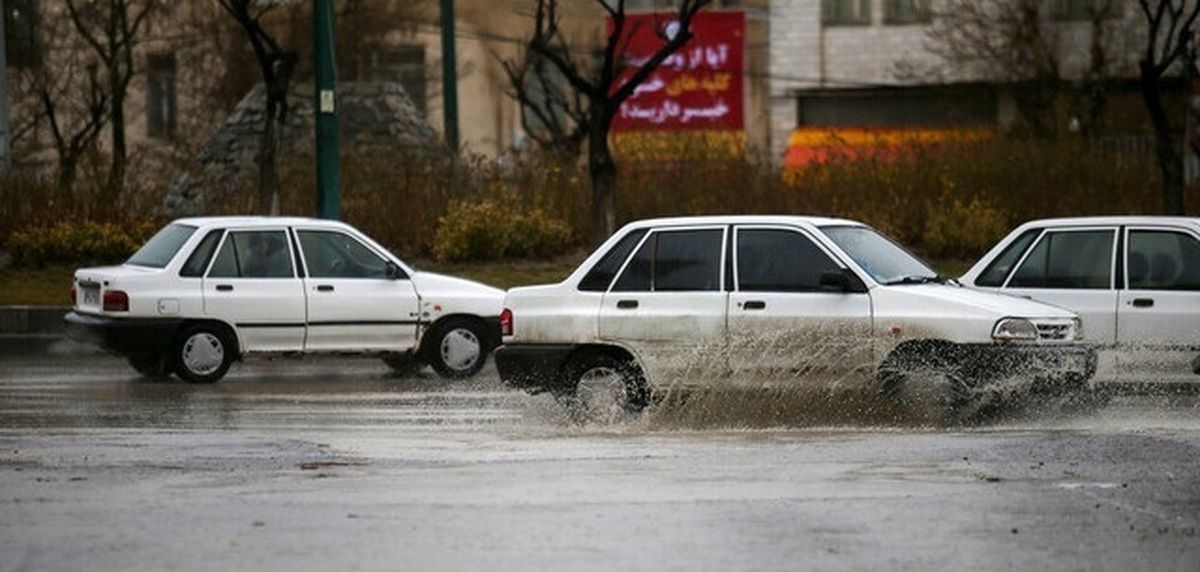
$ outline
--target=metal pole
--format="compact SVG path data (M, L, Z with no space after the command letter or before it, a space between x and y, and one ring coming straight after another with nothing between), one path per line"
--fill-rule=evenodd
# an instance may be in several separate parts
M454 0L441 0L440 5L441 38L442 52L443 96L443 110L444 132L446 143L453 150L457 152L459 145L458 115L456 77Z
M11 163L8 111L7 78L8 72L6 54L5 17L9 8L4 8L4 13L0 15L0 174L7 173Z
M314 46L316 97L315 126L315 136L317 183L317 208L319 218L340 219L339 128L336 95L336 73L334 0L314 0Z

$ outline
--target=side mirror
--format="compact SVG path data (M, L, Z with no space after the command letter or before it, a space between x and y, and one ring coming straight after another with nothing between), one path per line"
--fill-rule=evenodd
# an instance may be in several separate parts
M397 265L389 261L386 265L385 270L386 279L395 280L402 279L407 277L403 270Z
M843 269L836 271L827 271L822 273L820 279L820 286L822 291L840 293L859 293L866 292L866 287L858 277L848 270Z

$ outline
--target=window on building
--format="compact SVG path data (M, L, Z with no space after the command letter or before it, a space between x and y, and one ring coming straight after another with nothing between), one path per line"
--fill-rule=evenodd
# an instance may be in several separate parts
M3 0L3 11L5 39L4 46L7 65L14 69L28 69L40 66L42 59L42 48L39 40L40 28L40 18L37 0Z
M870 0L822 0L822 24L831 26L844 25L862 25L870 23Z
M931 19L931 13L929 9L929 0L884 0L884 22L890 24L928 23Z
M146 74L148 83L146 108L147 112L147 130L150 137L166 139L175 138L177 131L176 61L174 54L152 54L148 56Z
M427 113L427 66L425 60L425 47L421 45L403 45L380 50L375 50L359 57L359 81L378 81L399 82L409 96L418 112L424 117Z
M1049 13L1054 19L1068 21L1091 21L1095 15L1099 15L1105 18L1114 18L1119 17L1119 0L1047 0Z

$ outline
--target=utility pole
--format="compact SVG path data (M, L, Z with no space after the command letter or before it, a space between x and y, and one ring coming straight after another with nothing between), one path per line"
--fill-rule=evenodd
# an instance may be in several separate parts
M7 47L5 32L5 18L8 9L3 7L4 13L0 14L0 175L7 173L11 164L10 139L8 113L7 76L8 72L6 55Z
M314 42L316 109L314 114L317 182L317 208L319 217L336 220L340 218L339 127L337 111L334 0L314 0Z
M441 0L440 6L443 88L443 110L444 132L446 144L451 150L457 152L459 145L458 115L456 75L454 0Z

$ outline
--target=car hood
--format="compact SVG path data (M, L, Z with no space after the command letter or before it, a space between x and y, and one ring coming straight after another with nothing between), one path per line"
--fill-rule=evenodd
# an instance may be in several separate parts
M505 291L480 282L424 271L416 271L411 275L411 280L419 292L439 292L445 294L467 294L479 296L492 296L502 300Z
M999 317L1054 318L1073 318L1077 315L1070 310L1022 297L945 284L879 286L873 294L877 301L886 300L909 307L920 307L935 312L958 312Z

